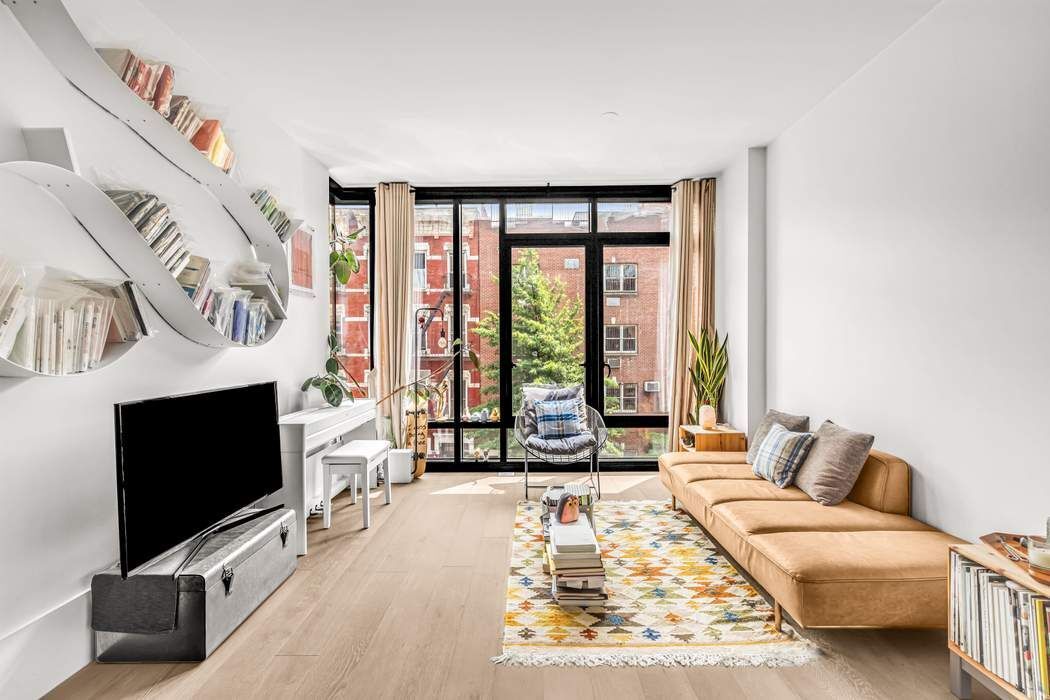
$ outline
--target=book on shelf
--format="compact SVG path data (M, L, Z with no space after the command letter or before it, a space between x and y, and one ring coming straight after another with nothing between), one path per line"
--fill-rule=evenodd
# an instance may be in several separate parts
M181 273L177 276L177 280L196 308L201 309L203 298L209 289L209 284L212 272L211 261L201 256L191 255Z
M265 189L258 189L252 195L252 199L256 204L275 232L282 243L287 241L292 234L292 222L289 216L282 210L276 197Z
M227 142L219 121L215 119L205 119L190 141L196 149L208 158L210 162L227 172L231 171L235 163L235 157Z
M15 264L0 254L0 356L7 357L14 345L16 337L25 319L27 309L24 302L26 281L24 272L21 267Z
M285 312L277 288L271 273L269 264L253 260L237 262L231 268L228 275L230 284L252 292L255 298L266 303L275 317L285 317Z
M952 642L964 653L1032 700L1050 700L1050 659L1048 655L1047 632L1050 621L1050 599L1035 592L953 551L950 560L951 571L949 636Z
M74 279L71 283L88 289L102 297L113 297L115 301L109 338L110 342L130 342L150 335L150 330L146 322L134 288L134 284L129 280L118 282L102 280Z
M174 82L174 69L169 64L144 60L128 49L104 49L97 49L98 54L129 89L149 104L164 117L168 117Z
M183 95L174 95L171 99L168 118L170 124L184 136L188 139L192 139L203 123L203 119L198 114L188 97Z
M178 224L173 220L170 208L155 195L145 192L130 190L107 190L106 193L121 210L147 243L164 266L177 278L189 262L190 253Z
M202 118L187 96L174 94L175 82L175 72L173 67L166 63L146 60L127 49L100 48L96 50L99 55L122 82L163 117L213 164L230 174L236 165L236 156L228 142L219 120Z
M0 254L0 355L21 366L43 374L66 375L94 369L100 364L107 344L138 340L149 332L130 282L76 279L68 280L55 270L44 268L34 274L32 280L22 267Z

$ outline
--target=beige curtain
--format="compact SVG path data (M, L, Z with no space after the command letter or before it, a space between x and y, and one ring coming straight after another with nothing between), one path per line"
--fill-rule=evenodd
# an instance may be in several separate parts
M671 269L670 292L672 297L670 305L671 319L669 346L671 350L669 423L668 444L670 450L678 451L678 428L686 421L692 402L692 389L687 366L693 355L687 332L691 330L695 334L701 327L714 331L714 245L715 179L678 181L672 188L672 221L670 243Z
M409 356L412 345L412 264L414 248L414 192L407 183L381 183L376 188L375 225L373 248L375 258L375 286L374 335L376 366L376 388L378 397L385 396L408 381ZM404 417L401 396L395 396L384 402L380 408L381 415L389 417L393 440L398 444L403 437Z

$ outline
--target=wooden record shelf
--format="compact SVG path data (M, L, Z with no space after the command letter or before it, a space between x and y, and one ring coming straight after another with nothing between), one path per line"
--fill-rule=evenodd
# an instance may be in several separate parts
M272 227L252 200L250 194L219 168L214 165L160 115L127 87L90 45L60 0L2 0L42 52L76 89L133 131L166 160L198 183L211 194L246 238L257 259L268 264L283 307L274 316L281 316L287 307L290 284L287 255L283 244ZM217 347L229 345L201 341L208 333L192 331L196 323L177 318L171 324L192 340ZM168 286L150 274L153 296L148 297L162 315L170 311L166 302L158 306L154 300ZM265 343L282 324L279 319L269 324Z

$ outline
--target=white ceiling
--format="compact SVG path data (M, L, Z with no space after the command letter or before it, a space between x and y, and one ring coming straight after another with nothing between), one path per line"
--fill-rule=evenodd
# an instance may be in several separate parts
M741 148L768 143L925 14L938 0L677 0L673 2L610 0L536 0L525 3L471 0L405 2L230 0L141 0L210 63L257 97L256 103L328 167L343 185L370 185L383 180L407 180L418 185L667 183L679 178L718 172ZM619 118L603 117L605 111L619 112Z

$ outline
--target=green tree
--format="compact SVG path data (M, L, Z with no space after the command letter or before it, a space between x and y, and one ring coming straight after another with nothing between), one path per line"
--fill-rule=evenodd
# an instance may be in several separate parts
M517 364L512 373L514 386L525 383L576 384L583 382L584 368L580 366L584 329L582 301L578 297L568 298L563 280L546 275L540 267L538 251L529 249L524 251L511 269L512 327L512 353ZM500 342L498 314L489 310L476 328L480 336L491 347L497 348ZM498 404L499 361L483 366L484 376L490 380L485 406L491 408Z
M512 369L512 384L516 387L529 383L567 385L578 384L584 382L584 368L579 365L583 356L584 322L583 303L579 296L568 296L564 280L545 274L540 266L538 250L526 249L511 268L512 330L512 352L517 366ZM484 401L483 406L491 410L499 405L499 364L497 360L483 366L481 371L488 380L483 390ZM477 333L489 347L498 348L500 343L499 314L489 310L477 326ZM606 397L605 408L606 412L620 409L618 397ZM614 378L606 379L606 386L614 388L618 386ZM512 403L517 404L518 396Z

